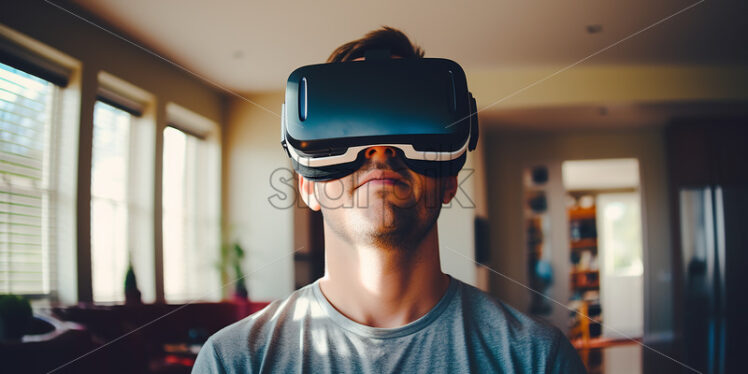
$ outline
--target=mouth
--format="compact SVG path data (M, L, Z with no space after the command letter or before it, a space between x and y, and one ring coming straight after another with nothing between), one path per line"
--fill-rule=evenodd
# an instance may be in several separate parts
M375 169L364 174L362 177L360 183L355 187L358 188L366 184L375 185L397 185L399 184L408 186L405 179L399 174L390 170Z
M366 182L365 184L375 184L390 185L394 185L400 182L397 181L397 180L389 178L384 178L386 179L373 179Z

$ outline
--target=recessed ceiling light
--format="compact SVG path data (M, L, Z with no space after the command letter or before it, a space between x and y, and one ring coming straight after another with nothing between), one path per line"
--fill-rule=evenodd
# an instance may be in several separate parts
M594 24L590 25L588 25L587 24L586 29L589 34L594 34L599 33L602 31L603 27L601 24Z

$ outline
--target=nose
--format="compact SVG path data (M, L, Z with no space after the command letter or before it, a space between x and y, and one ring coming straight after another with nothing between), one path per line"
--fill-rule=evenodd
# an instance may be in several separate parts
M397 154L395 148L388 146L373 146L366 149L364 153L366 158L372 160L372 162L379 162L386 163L388 160L388 158L394 158Z

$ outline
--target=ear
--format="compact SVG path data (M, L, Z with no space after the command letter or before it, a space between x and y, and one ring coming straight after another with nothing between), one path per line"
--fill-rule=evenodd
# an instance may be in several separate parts
M320 204L316 197L315 190L315 182L310 180L305 179L302 175L298 175L298 189L302 199L311 210L316 211L320 211Z
M442 203L447 204L453 199L456 194L457 189L458 185L457 180L457 176L451 176L443 178Z

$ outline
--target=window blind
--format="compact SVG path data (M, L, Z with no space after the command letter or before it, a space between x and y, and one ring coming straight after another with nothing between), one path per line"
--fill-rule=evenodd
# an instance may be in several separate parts
M50 292L50 260L55 252L48 235L54 222L54 209L50 209L50 195L55 187L50 184L50 160L52 156L50 138L54 98L58 91L55 84L4 64L0 63L0 293L31 294L46 294Z
M130 98L104 86L100 86L98 90L97 99L101 102L126 112L134 116L138 117L142 116L145 110L146 104Z
M67 87L72 72L71 69L54 62L29 49L0 35L0 63L6 64L34 76L61 87Z

